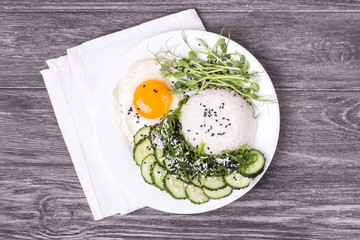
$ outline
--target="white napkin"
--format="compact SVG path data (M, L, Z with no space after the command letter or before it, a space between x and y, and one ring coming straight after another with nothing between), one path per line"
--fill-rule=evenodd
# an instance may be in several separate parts
M205 30L203 25L195 10L191 9L147 22L143 24L86 42L76 47L67 50L67 55L46 61L50 68L41 72L53 106L57 120L81 184L95 220L98 220L119 213L123 215L145 206L135 200L122 191L111 175L104 162L98 147L94 129L97 102L106 76L113 67L114 62L135 45L148 38L165 32L184 29Z

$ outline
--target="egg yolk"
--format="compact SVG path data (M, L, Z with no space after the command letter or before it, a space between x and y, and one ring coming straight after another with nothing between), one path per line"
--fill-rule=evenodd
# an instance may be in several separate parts
M158 118L164 115L170 107L172 100L172 95L167 86L162 81L156 80L147 80L137 87L134 94L133 104L138 114L143 117L149 119L153 119Z

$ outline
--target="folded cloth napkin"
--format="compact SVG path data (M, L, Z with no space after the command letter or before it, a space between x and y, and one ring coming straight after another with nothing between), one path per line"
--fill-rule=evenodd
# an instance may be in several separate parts
M119 213L123 215L143 207L143 205L122 191L118 184L111 175L102 158L95 136L96 103L107 75L113 67L114 63L126 52L140 42L148 38L165 32L185 29L204 30L204 27L194 8L141 24L137 26L86 42L76 47L67 50L67 55L46 61L49 68L41 72L53 106L58 123L89 205L95 220L98 220Z

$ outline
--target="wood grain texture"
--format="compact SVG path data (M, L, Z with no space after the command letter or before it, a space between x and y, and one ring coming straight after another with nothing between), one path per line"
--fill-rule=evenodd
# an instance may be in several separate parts
M45 89L1 89L0 94L0 125L7 128L0 137L2 154L0 176L0 186L2 194L0 198L0 236L6 237L51 238L121 238L208 239L223 237L229 239L236 239L240 237L272 239L335 239L342 237L348 240L358 236L360 227L360 188L359 161L360 149L355 147L360 145L360 95L355 92L278 90L282 122L278 150L267 173L254 189L237 201L216 211L195 215L176 215L164 213L148 208L142 209L124 217L116 216L94 223L59 130L55 122L52 108Z
M7 0L3 0L0 7L0 11L37 11L41 10L62 11L86 10L119 11L148 12L152 11L157 12L170 12L177 11L188 8L195 8L201 12L205 12L209 11L214 12L224 11L233 12L258 11L331 11L353 11L360 10L360 0L348 0L344 1L334 0L329 0L325 1L319 0L279 0L275 1L267 0L232 0L228 1L224 0L207 0L192 1L188 0L172 1L163 1L159 0L151 1L141 0L129 1L89 1L78 0L74 1L68 0L57 1L41 0L37 1L25 0L19 0L15 1Z
M0 4L0 209L0 239L129 239L358 239L360 235L360 63L360 1L260 0L228 1L217 0L201 1L118 1L52 1L2 0ZM254 189L232 204L211 212L193 215L177 215L165 213L149 208L144 208L125 216L113 216L97 222L93 219L55 118L52 107L39 71L46 68L44 60L65 54L66 49L91 39L136 25L186 8L196 8L207 29L218 34L224 25L233 28L232 39L244 46L258 58L268 72L277 90L281 114L281 129L277 151L267 172Z
M277 88L318 89L360 89L360 23L360 14L352 13L295 13L239 13L235 14L221 13L203 13L201 17L208 31L219 33L224 25L234 29L231 38L242 45L255 55L264 66ZM66 49L80 44L85 41L148 21L166 14L160 13L110 13L106 12L94 13L27 13L5 14L0 15L0 22L6 23L0 27L0 45L2 69L0 73L0 87L45 87L38 71L47 67L44 60L65 54Z

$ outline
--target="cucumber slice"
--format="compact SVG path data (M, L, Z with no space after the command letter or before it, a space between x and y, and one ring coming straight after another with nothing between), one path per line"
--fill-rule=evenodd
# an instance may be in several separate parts
M254 178L258 175L261 174L264 168L265 164L265 158L263 154L259 151L254 149L251 149L249 153L245 158L251 154L255 156L256 156L256 161L252 164L247 167L246 170L241 172L242 175L250 178Z
M224 177L225 182L230 186L236 189L241 189L247 187L251 183L252 179L252 178L245 177L241 175L241 174L237 172L234 172Z
M226 184L223 179L223 177L214 176L212 177L208 177L200 176L199 178L199 182L206 188L212 190L214 190L222 188L226 186Z
M149 136L150 130L150 126L146 126L142 128L137 131L133 138L134 144L136 145L140 140L145 138Z
M186 198L185 187L185 183L182 181L176 178L176 176L168 173L165 177L163 183L164 181L164 188L173 198L178 199L184 199Z
M227 196L231 194L233 190L233 188L229 186L227 186L221 189L214 190L210 190L205 188L202 189L204 193L208 198L215 199L219 199Z
M141 174L144 179L147 183L151 184L155 183L152 180L151 173L151 169L156 161L154 155L149 155L143 159L141 166Z
M185 189L186 193L186 197L193 203L197 204L201 204L205 203L209 201L209 199L204 193L201 188L193 185L187 185Z
M199 178L197 177L191 177L190 180L190 182L194 185L198 187L202 187L202 185L199 181Z
M187 177L189 176L187 176L182 172L181 171L179 175L181 175L177 177L180 177L181 180L188 184L190 184L191 183L189 178Z
M172 169L172 164L170 159L166 158L164 160L164 167L165 167L167 171L172 172L174 172L170 169Z
M164 186L163 181L166 174L167 173L165 169L162 167L156 162L153 166L151 170L151 175L150 173L152 180L153 184L159 188L159 189L164 190Z
M144 158L150 154L153 154L154 152L149 139L147 138L141 140L140 141L137 145L136 144L133 152L133 156L135 161L138 166L141 166L141 164Z
M164 164L163 151L155 145L155 152L154 150L156 159L157 160L160 165L160 166L164 166Z

